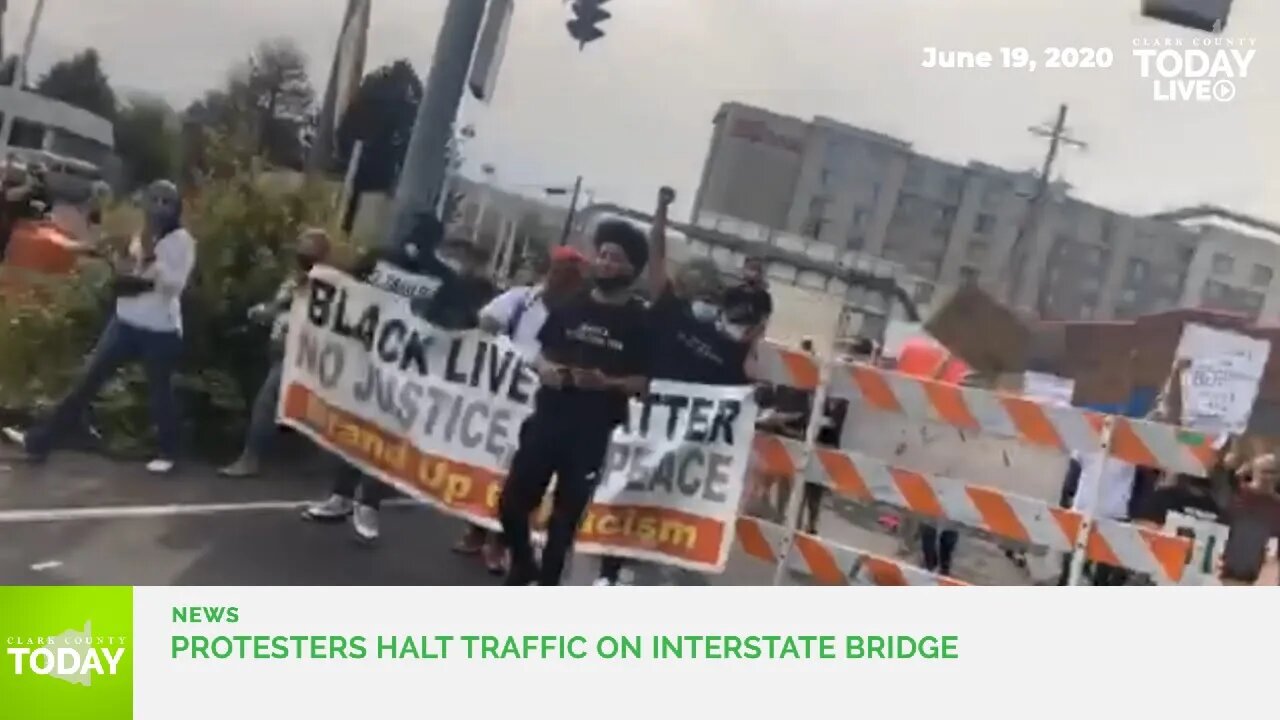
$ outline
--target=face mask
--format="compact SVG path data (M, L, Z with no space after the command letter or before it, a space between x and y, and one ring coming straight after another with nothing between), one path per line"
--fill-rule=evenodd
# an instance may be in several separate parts
M439 257L440 262L446 267L456 274L461 274L463 267L463 263L457 259L446 257Z
M748 330L748 326L728 323L722 321L719 325L720 331L735 341L740 341L744 339Z
M693 317L697 320L703 322L708 322L715 319L719 312L718 307L713 303L703 300L696 300L691 303L691 309Z
M623 275L619 276L599 277L594 279L595 286L603 292L608 293L613 293L625 289L631 285L633 278Z

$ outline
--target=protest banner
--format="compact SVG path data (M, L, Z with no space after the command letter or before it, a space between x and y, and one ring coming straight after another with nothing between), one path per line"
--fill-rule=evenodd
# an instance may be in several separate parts
M305 298L292 308L278 419L369 474L440 510L497 531L497 507L504 476L516 449L521 425L532 411L539 380L533 367L505 337L441 330L416 317L405 299L357 281L331 268L315 269ZM629 556L705 571L722 571L731 542L756 411L747 388L719 388L655 382L648 398L632 402L631 419L607 455L603 483L580 528L580 552ZM535 526L545 524L546 506L536 516Z
M1269 356L1270 343L1237 333L1192 323L1184 326L1176 357L1190 359L1191 363L1183 375L1183 424L1196 429L1242 433L1247 426Z
M631 401L629 423L616 432L608 453L601 484L595 495L596 507L590 510L579 535L580 550L675 564L693 570L721 572L733 541L735 517L740 504L753 436L756 410L751 386L720 387L654 380L647 398ZM606 516L591 517L598 509L634 526L634 532L607 533Z

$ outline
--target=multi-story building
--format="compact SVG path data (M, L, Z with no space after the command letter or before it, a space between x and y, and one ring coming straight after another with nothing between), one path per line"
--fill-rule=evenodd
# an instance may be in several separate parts
M1035 173L1011 171L979 162L958 165L919 154L908 142L822 117L807 121L736 103L725 103L715 117L710 148L694 206L694 220L734 218L807 237L842 251L857 251L894 262L916 278L916 301L928 307L939 290L975 281L1017 305L1056 319L1107 319L1131 317L1184 304L1243 310L1263 319L1280 319L1280 287L1273 302L1259 284L1280 268L1280 245L1227 229L1202 230L1163 219L1132 217L1071 198L1065 185L1054 182L1039 210L1034 212ZM1242 255L1229 272L1223 259L1209 286L1202 275L1214 265L1205 254L1212 245L1218 255Z

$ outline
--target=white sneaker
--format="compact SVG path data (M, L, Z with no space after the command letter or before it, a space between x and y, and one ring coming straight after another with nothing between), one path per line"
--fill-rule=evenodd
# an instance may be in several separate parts
M351 499L334 493L324 501L310 505L303 511L303 518L321 522L338 522L352 513L354 503Z
M157 458L147 463L146 470L151 473L163 475L169 473L174 469L175 465L174 461L163 458Z
M353 528L359 540L370 544L379 538L379 510L370 506L356 503L352 517Z
M25 446L26 437L24 432L16 428L10 427L5 427L0 430L0 435L7 441L15 445Z
M609 586L613 586L616 584L609 579L601 577L596 579L591 585L598 587Z

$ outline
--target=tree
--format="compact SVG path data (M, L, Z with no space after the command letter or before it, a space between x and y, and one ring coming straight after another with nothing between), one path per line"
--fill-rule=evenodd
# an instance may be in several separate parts
M222 154L260 156L277 165L300 169L307 149L305 139L314 121L314 92L306 71L306 56L287 38L261 42L249 60L231 70L224 86L207 92L183 112L185 127L216 136L223 148ZM202 147L188 147L187 154L196 159L204 155Z
M418 106L423 94L423 85L408 60L398 60L367 74L337 128L337 143L340 167L347 167L356 141L363 142L360 164L355 181L356 193L390 190L395 182L408 147Z
M272 39L260 44L239 77L233 77L229 95L245 94L248 106L254 109L258 153L274 163L290 167L301 168L307 150L304 140L314 122L315 93L306 70L307 58L290 39Z
M100 56L95 48L88 48L70 59L58 62L38 81L36 89L40 94L56 99L109 119L114 119L117 111L115 94L101 66Z
M172 178L178 169L180 158L180 139L178 133L178 120L173 110L161 99L140 96L132 98L120 108L115 123L115 139L116 151L123 161L127 186L132 189L160 178Z

